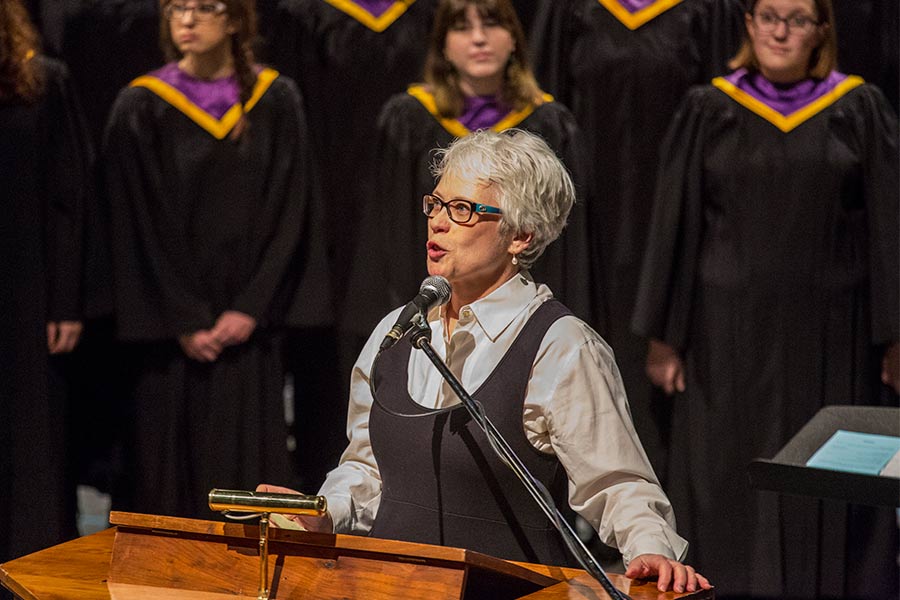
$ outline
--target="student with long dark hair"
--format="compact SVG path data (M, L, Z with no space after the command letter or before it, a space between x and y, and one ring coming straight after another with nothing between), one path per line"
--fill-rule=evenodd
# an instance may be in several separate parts
M82 329L82 218L91 152L83 118L65 65L42 55L38 37L20 0L0 2L0 178L2 182L0 233L0 320L0 449L0 476L5 490L0 495L0 562L62 542L75 533L74 489L67 473L67 413L63 361L78 342Z

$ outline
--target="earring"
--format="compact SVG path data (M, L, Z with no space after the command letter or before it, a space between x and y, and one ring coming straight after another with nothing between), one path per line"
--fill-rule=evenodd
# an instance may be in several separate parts
M513 255L512 260L513 261L511 261L513 265L518 265L518 260L516 255Z

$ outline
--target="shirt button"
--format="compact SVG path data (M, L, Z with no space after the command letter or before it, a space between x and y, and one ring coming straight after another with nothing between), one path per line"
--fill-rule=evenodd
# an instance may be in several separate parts
M461 312L461 318L464 319L469 319L472 317L472 313L471 309L467 308L463 308Z

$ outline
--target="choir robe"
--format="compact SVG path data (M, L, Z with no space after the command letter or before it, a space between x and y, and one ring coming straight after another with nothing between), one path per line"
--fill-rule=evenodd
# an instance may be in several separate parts
M297 421L298 458L306 489L318 489L329 469L336 465L347 442L343 435L346 420L350 372L370 330L361 335L348 334L345 326L356 328L354 315L346 309L346 297L353 293L347 282L359 234L363 206L373 197L367 183L370 179L378 113L389 97L421 77L436 0L398 0L384 13L375 17L354 0L279 0L275 19L269 31L268 59L281 72L295 80L301 89L310 128L315 172L327 201L325 213L329 264L336 311L341 317L336 324L337 331L321 331L316 339L305 333L301 338L290 334L287 359L295 384L300 417Z
M877 85L884 93L896 112L900 109L900 4L895 0L834 0L835 23L838 45L838 57L841 70L859 74L868 82Z
M378 19L348 0L283 0L279 3L278 20L271 45L273 65L298 83L302 92L311 130L318 170L327 202L330 263L336 275L336 300L340 304L346 290L347 281L337 274L344 273L352 259L361 207L372 196L365 184L371 172L378 111L390 96L403 91L409 83L421 77L436 0L400 0Z
M62 63L38 56L46 87L38 100L30 103L8 101L0 103L0 179L4 188L0 198L3 217L0 221L0 247L2 251L0 305L3 332L0 348L0 478L4 489L0 497L0 562L49 547L75 535L74 487L68 479L67 464L68 453L66 423L68 408L60 370L65 356L49 356L46 322L82 320L82 219L91 150L90 142L69 75Z
M468 134L468 130L457 119L442 119L437 113L433 98L422 86L412 86L407 93L396 95L385 104L378 121L377 153L374 183L370 195L372 199L365 207L365 230L362 234L351 280L353 292L348 298L348 311L353 314L360 334L373 328L384 314L405 303L415 295L423 278L427 276L426 258L427 220L422 210L422 196L434 190L436 182L430 170L436 148L446 148L457 137ZM581 189L561 237L550 245L531 270L535 280L544 283L582 319L593 323L598 303L591 297L593 267L591 242L587 230L588 194ZM577 126L568 109L547 97L545 103L509 113L491 129L500 131L514 127L539 135L557 153L577 183L585 179L581 141Z
M106 218L97 202L91 201L85 207L84 329L78 346L69 358L72 368L67 371L67 381L72 400L80 408L70 416L75 439L71 440L69 452L76 464L74 475L80 483L87 483L116 495L121 478L121 413L129 393L124 356L113 336L111 269L106 237L103 233ZM99 147L109 112L121 88L137 76L148 71L164 60L159 44L159 0L44 0L34 3L46 52L65 60L81 98L90 100L83 105L89 133L95 147Z
M248 127L236 141L228 137L236 119L237 104L218 121L158 78L142 77L123 90L115 103L106 133L103 161L105 188L110 210L117 335L130 344L135 370L133 485L132 509L156 513L208 518L206 495L211 487L252 489L261 481L293 481L294 472L287 450L283 393L282 328L327 326L330 308L318 200L310 179L310 152L301 100L294 83L271 70L263 70L248 105ZM210 328L225 310L237 310L256 319L258 327L246 343L226 348L212 364L188 359L177 342L178 336Z
M630 332L630 323L643 251L647 238L659 144L683 94L692 85L704 83L725 70L727 60L737 48L743 26L743 4L741 0L659 0L631 15L615 0L544 0L533 26L530 46L539 83L572 111L585 137L590 182L598 200L590 206L590 229L599 242L602 274L598 286L606 317L599 330L615 352L630 401L634 422L654 469L665 488L667 467L668 403L654 392L644 370L648 342Z
M122 87L139 75L148 71L162 62L163 58L159 45L159 2L155 0L95 0L88 2L77 0L50 1L42 0L39 10L42 36L46 50L66 62L80 94L92 100L85 105L85 113L93 140L98 146L111 107Z
M664 142L649 244L640 285L634 325L641 334L661 339L679 351L686 364L686 391L673 399L672 456L668 493L678 518L679 533L691 542L689 560L717 584L717 596L744 595L777 598L851 597L874 598L897 597L897 529L894 511L750 490L746 467L754 457L772 458L823 405L877 403L888 394L879 377L883 349L898 340L898 193L898 127L892 110L878 88L848 78L846 87L786 119L724 85L697 87L688 93Z

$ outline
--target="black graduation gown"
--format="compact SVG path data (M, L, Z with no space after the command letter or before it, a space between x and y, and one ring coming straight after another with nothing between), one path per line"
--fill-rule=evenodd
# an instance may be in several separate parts
M845 72L857 73L867 81L880 87L896 112L900 109L900 38L900 3L895 0L834 0L835 24L838 43L838 56L840 69Z
M248 104L249 127L237 141L226 138L234 123L188 115L193 104L152 86L160 80L141 78L122 91L113 109L106 134L104 160L106 192L110 206L118 338L132 342L136 357L134 509L166 514L209 516L204 496L212 486L251 489L261 481L293 481L286 450L280 329L283 325L318 326L329 323L329 302L316 201L310 184L308 139L300 97L293 82L268 70L261 73L254 97ZM220 313L233 309L255 317L259 326L247 343L225 349L215 363L199 363L186 358L176 341L177 336L212 327Z
M366 206L365 226L355 262L347 311L360 334L373 328L384 314L413 298L427 273L425 247L427 239L427 219L422 211L422 196L433 191L436 182L430 170L436 148L447 148L457 135L467 134L466 128L456 119L443 123L436 114L432 96L421 86L413 86L408 93L398 94L385 104L378 121L376 168L370 201ZM591 297L591 255L586 216L590 199L581 193L561 237L549 246L532 269L535 280L545 283L580 317L590 322L594 320L596 304ZM584 179L580 135L570 112L560 103L549 101L511 113L494 127L499 130L515 127L540 135L563 161L577 182ZM431 104L428 109L413 93Z
M254 48L257 61L268 64L272 63L271 56L272 52L271 45L278 21L278 0L257 0L256 5L257 23L259 36Z
M0 562L60 543L75 533L74 490L67 480L66 465L67 451L65 421L68 408L57 371L61 357L48 357L46 322L81 319L82 214L91 146L68 73L61 62L37 57L45 77L45 91L35 103L0 102L0 170L2 214L0 221L0 282L0 330L0 463L0 479L4 488L0 496Z
M66 63L81 95L91 100L85 105L85 113L93 140L98 146L111 107L119 91L132 79L161 63L163 59L159 44L159 2L155 0L61 0L51 1L43 0L40 7L42 36L47 51L62 58Z
M803 121L784 119L785 132L713 86L697 87L687 95L664 142L650 237L633 324L641 334L661 339L681 352L686 364L686 392L673 400L672 457L669 490L681 534L691 542L690 559L718 585L717 596L748 594L772 597L896 597L897 529L893 510L877 511L750 490L745 468L754 457L771 458L824 405L877 403L883 347L898 340L898 133L896 117L877 87L861 84Z
M275 20L269 32L268 58L281 72L295 80L301 89L310 127L315 173L326 201L325 222L332 287L337 313L346 316L345 299L351 292L348 282L363 207L373 194L367 186L370 177L378 111L390 95L403 91L409 82L421 78L428 37L437 0L399 0L378 20L363 11L351 0L279 0ZM344 431L351 368L369 334L350 335L342 328L344 317L337 321L338 332L322 330L315 337L306 332L301 338L290 335L287 360L295 382L298 410L297 433L299 466L307 489L317 489L346 446Z
M78 410L72 412L71 421L74 438L69 448L77 465L75 475L80 483L90 483L105 491L115 488L121 467L119 414L123 407L122 398L129 396L122 353L114 340L112 318L112 288L110 259L103 228L107 219L98 203L92 201L85 206L85 326L78 346L69 358L68 386ZM48 53L62 58L69 67L75 86L83 99L88 130L95 147L99 146L110 109L119 91L131 80L162 62L163 58L159 45L159 0L44 0L36 3L44 46Z
M347 289L346 270L352 259L361 206L372 196L366 186L372 163L372 146L376 136L375 124L380 108L391 95L403 91L410 82L421 78L436 0L400 0L396 6L408 5L404 11L389 12L379 19L360 19L332 4L354 5L354 2L329 2L325 0L282 0L279 5L278 21L272 44L272 62L284 74L295 79L303 93L324 194L327 199L330 263L334 269L336 301L340 304Z
M653 400L652 388L644 372L647 342L631 333L629 325L651 209L659 144L682 96L691 85L704 83L725 70L725 64L740 40L743 6L742 0L660 0L647 12L643 11L632 18L613 14L604 4L619 6L615 0L574 0L567 2L544 0L534 23L531 48L539 83L571 109L585 137L592 185L597 201L591 205L590 222L600 247L602 278L598 285L602 301L606 304L606 323L601 323L599 331L613 348L631 404L635 426L662 484L666 483L668 408L664 399Z

